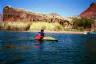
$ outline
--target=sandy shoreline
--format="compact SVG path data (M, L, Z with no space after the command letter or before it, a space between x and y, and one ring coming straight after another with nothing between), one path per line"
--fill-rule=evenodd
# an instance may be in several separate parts
M43 31L46 33L56 33L69 34L84 34L86 32L80 32L68 31ZM39 31L22 31L25 32L41 32Z
M89 31L81 31L83 32L76 31L78 32L72 31L46 31L46 30L43 32L48 33L55 33L68 34L85 34ZM15 32L41 32L37 30L29 31L13 31L5 30L3 31Z

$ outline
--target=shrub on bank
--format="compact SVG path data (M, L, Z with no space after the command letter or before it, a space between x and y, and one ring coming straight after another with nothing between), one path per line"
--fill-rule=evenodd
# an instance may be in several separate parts
M0 22L0 29L3 29L4 27L4 22Z
M95 22L91 19L83 18L73 18L72 23L73 21L73 28L78 30L79 28L80 30L87 29L91 29L91 25Z

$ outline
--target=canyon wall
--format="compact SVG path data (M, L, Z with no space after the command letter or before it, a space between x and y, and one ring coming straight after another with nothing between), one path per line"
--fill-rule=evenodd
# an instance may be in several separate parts
M13 22L20 21L24 21L31 22L35 21L33 22L40 21L53 22L59 22L60 24L64 24L66 21L67 23L69 22L62 17L57 14L54 13L50 14L45 14L34 12L27 11L23 9L18 8L14 8L10 6L6 6L5 8L4 6L3 13L3 21L13 21L11 22L15 21Z
M89 8L84 11L84 12L79 15L82 17L87 18L91 18L96 19L96 3L92 3Z

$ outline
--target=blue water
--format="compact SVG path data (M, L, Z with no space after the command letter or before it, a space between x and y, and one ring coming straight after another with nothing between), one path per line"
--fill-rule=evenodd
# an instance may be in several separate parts
M46 33L46 35L54 35L55 38L58 39L58 43L57 41L43 41L41 42L36 40L30 39L30 37L34 37L39 33L32 32L34 33L30 32L12 32L4 31L0 31L0 64L96 64L96 34L90 34L86 35L82 34L62 34L50 33Z

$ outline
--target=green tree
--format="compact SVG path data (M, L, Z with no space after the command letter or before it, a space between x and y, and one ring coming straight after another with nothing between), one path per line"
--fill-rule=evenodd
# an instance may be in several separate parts
M93 19L89 19L81 17L82 18L73 18L72 23L73 21L73 28L76 29L81 27L85 29L91 28L91 24L95 23L94 22L94 20Z

